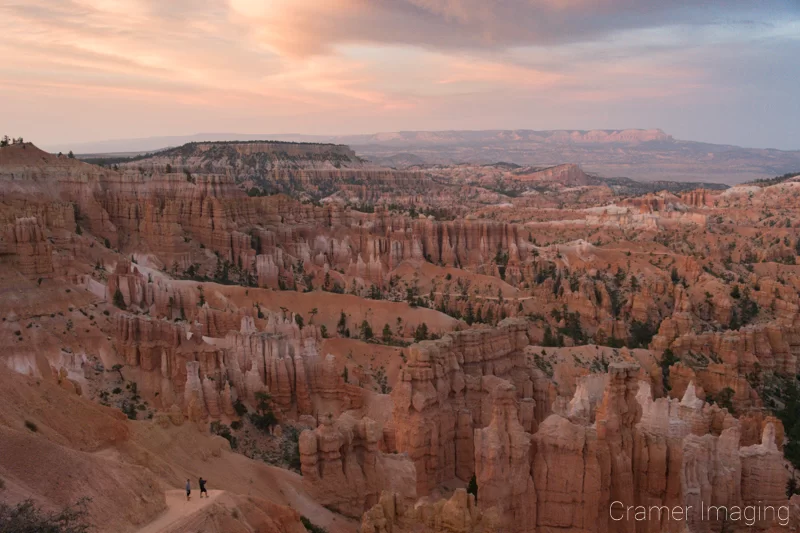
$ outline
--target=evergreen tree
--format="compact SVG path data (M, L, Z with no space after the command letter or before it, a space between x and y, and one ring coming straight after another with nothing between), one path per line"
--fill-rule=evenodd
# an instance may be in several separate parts
M428 328L427 324L423 322L423 323L419 325L416 329L414 334L414 338L416 342L422 341L428 339Z
M114 293L113 298L113 303L117 308L122 309L126 309L126 305L125 302L124 297L119 287L117 287Z
M361 322L360 331L361 335L364 340L370 340L374 337L373 331L368 321L366 319Z

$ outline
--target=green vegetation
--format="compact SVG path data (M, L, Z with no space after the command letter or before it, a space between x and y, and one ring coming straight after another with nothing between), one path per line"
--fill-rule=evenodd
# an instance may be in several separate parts
M369 323L366 319L361 322L360 328L360 333L362 338L367 341L373 339L374 335L373 331Z
M326 529L320 526L313 524L306 516L301 516L301 521L306 530L312 533L327 533Z
M247 410L246 406L242 403L241 399L237 399L233 406L237 416L242 417L246 414L247 414Z
M735 307L731 311L731 316L729 326L730 330L737 330L741 327L751 323L759 313L759 308L758 303L751 299L749 286L740 294L738 290L738 285L733 288L739 296ZM734 291L730 294L733 296Z
M126 305L125 303L124 296L118 286L115 290L113 297L113 305L120 309L126 309Z
M792 172L771 178L757 179L747 183L749 184L756 185L761 187L765 187L781 183L789 180L795 177L800 176L800 172Z
M417 326L414 333L414 338L415 342L418 342L429 339L429 333L427 324L423 322L423 323Z
M13 138L9 138L8 135L4 135L0 140L0 147L4 147L15 144L23 144L24 142L23 137Z
M475 474L474 473L469 482L467 488L467 493L473 495L477 504L478 498L478 487Z
M300 454L299 449L299 430L293 426L289 425L283 426L284 436L281 453L283 462L291 469L299 472L301 468Z
M231 434L231 428L224 424L218 421L213 421L210 426L210 430L212 434L218 435L224 438L230 442L231 449L236 449L238 445L238 441L236 437Z
M565 305L563 311L563 319L565 323L565 326L559 329L559 335L564 335L570 337L576 345L586 344L586 337L582 329L580 319L580 312L568 312Z
M800 416L797 415L800 413L800 376L796 376L794 380L787 379L783 382L778 390L779 396L779 401L783 404L778 406L775 412L776 416L780 419L784 426L785 434L787 441L784 445L784 455L793 465L796 469L800 469ZM771 402L774 404L778 402Z
M391 388L388 384L388 377L386 374L385 368L382 366L376 370L375 375L375 380L378 386L379 391L383 394L387 394L391 392Z
M87 533L92 530L89 520L88 508L89 498L82 498L72 505L67 507L59 512L46 512L36 506L32 500L26 500L13 506L5 502L0 502L0 531L10 533Z
M271 408L271 396L266 392L260 391L255 393L256 402L257 402L256 408L257 412L249 415L250 420L256 428L264 432L268 432L273 426L277 424L277 420Z
M546 325L545 327L543 339L542 346L549 347L559 347L564 345L563 338L562 334L554 335L550 325Z
M346 315L343 310L340 313L340 317L337 326L337 331L341 336L346 337L350 337L350 332L348 327L347 329L347 319Z
M675 356L671 349L668 348L663 352L660 364L662 371L662 379L665 392L668 391L672 388L669 382L670 367L681 360L679 357Z
M732 399L735 393L735 391L730 387L726 387L715 395L709 397L708 400L709 403L715 403L721 407L727 409L731 414L735 414L734 407L732 403Z
M632 320L630 327L630 336L628 344L628 348L647 348L657 332L657 327L649 322L643 322L636 320Z

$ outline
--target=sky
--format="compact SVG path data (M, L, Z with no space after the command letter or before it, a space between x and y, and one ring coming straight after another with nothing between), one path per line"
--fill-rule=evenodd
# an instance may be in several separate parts
M488 129L585 129L660 128L680 139L800 150L800 0L139 0L0 0L0 132L45 146L115 139L213 132L259 133L350 134L405 130Z

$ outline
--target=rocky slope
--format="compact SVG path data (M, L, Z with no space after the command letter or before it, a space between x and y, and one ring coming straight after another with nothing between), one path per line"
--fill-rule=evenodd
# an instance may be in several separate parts
M780 530L775 516L752 525L689 514L681 520L617 520L608 513L611 506L789 505L790 479L796 479L798 330L800 271L797 266L800 188L796 179L759 187L621 196L572 165L534 170L505 165L441 167L423 178L440 187L393 205L383 185L409 183L402 172L368 169L345 148L298 145L273 161L278 145L212 143L108 168L42 152L29 143L0 148L0 433L0 498L13 503L29 497L50 509L63 507L74 490L94 497L90 516L101 531L191 530L212 525L234 531L298 531L300 514L331 531L614 532ZM280 181L282 164L292 172L381 172L387 179L358 184L370 209L339 201L344 185L320 205L285 194L247 195L241 184L252 178ZM206 506L175 517L170 494L201 474L225 493ZM526 182L524 194L507 194L510 180ZM343 168L327 168L335 152Z

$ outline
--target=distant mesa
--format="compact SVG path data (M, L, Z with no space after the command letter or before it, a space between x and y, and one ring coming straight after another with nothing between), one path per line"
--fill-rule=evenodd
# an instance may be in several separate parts
M94 154L139 155L192 143L225 142L229 141L263 143L265 138L273 142L298 142L347 145L361 158L372 162L377 166L405 169L434 165L467 163L474 164L493 164L500 161L523 166L549 167L568 162L580 165L587 173L616 178L630 178L635 180L672 182L687 181L733 184L762 179L797 171L800 166L800 151L767 150L680 140L658 129L535 130L520 129L516 130L448 131L405 131L355 135L312 135L294 134L266 135L211 133L186 136L132 139L49 147L52 152L73 150L78 154Z

